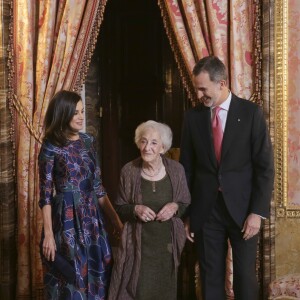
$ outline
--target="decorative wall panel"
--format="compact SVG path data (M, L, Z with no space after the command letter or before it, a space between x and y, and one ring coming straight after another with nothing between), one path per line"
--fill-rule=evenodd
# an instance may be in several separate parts
M299 22L300 12L299 0L277 0L275 7L275 85L276 92L275 97L275 156L276 176L275 189L276 213L277 217L300 217L300 142L299 138L300 132L300 123L299 119L300 109L299 103L300 99L300 89L299 85L300 75L300 70L299 66L300 58L299 52L300 48L300 26Z

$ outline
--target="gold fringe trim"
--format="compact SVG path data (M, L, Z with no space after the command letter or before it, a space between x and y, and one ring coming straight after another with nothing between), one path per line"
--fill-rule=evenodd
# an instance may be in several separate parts
M164 0L158 0L158 4L160 8L165 30L169 40L171 48L174 54L175 59L177 64L182 81L184 87L187 93L188 98L192 101L192 106L194 106L197 104L197 99L191 77L186 65L183 59L183 55L181 51L177 42L176 36L171 24L168 11L166 6Z
M12 145L12 173L14 189L13 193L14 201L14 207L17 208L18 206L18 186L17 188L18 179L16 175L16 163L17 159L16 148L16 134L15 130L16 124L16 115L15 111L13 107L13 99L15 84L15 77L14 54L14 25L13 27L14 21L14 0L9 1L9 14L10 18L9 23L9 36L7 49L8 59L7 65L8 67L8 86L7 101L11 117L10 137ZM15 236L17 236L19 231L17 225L15 228Z
M250 99L250 101L254 102L261 106L263 105L262 90L262 13L261 4L259 0L254 0L255 9L255 13L254 36L254 42L253 40L254 46L254 76L253 74L254 80L253 78L254 84L254 91Z
M10 133L13 146L13 173L15 177L16 171L16 134L15 129L17 125L17 121L16 110L20 116L28 129L31 135L40 143L42 143L41 134L37 133L32 124L31 120L27 114L21 102L19 102L15 93L17 91L16 80L17 80L16 76L14 60L14 15L13 10L14 12L13 0L10 3L10 18L11 18L9 27L10 35L9 33L8 52L8 93L7 97L12 121Z
M8 99L10 111L12 118L11 135L11 139L13 143L14 157L16 157L15 148L15 143L16 135L14 129L16 125L16 120L15 109L25 124L31 135L35 138L37 142L42 143L41 133L37 132L32 123L30 118L21 102L19 102L15 93L16 89L15 79L14 53L14 49L13 16L13 1L11 1L11 13L10 36L10 40L8 48L9 56L9 73L8 80L9 84ZM88 45L85 52L84 57L81 68L77 77L74 86L70 88L75 91L79 91L81 89L87 74L92 55L94 51L101 24L103 20L104 11L106 6L107 0L101 0L98 6L96 14L95 21L92 28L91 34Z
M11 125L11 129L10 133L13 146L13 171L14 177L16 174L16 157L17 159L16 150L16 134L15 129L17 125L17 119L16 112L18 112L29 131L32 136L41 144L41 135L37 133L32 124L31 120L28 116L21 102L17 98L16 94L17 90L17 82L14 59L15 57L14 39L15 35L14 28L14 1L12 0L10 3L10 19L9 32L8 53L8 93L7 98L12 121Z
M70 89L71 88L73 91L77 91L77 92L81 90L86 78L88 72L89 66L91 62L91 58L94 52L96 45L101 25L104 17L104 13L107 2L107 0L100 0L100 2L98 6L94 23L92 26L92 29L88 43L81 66L81 67L75 80L74 86L72 82Z
M8 57L8 87L7 100L11 117L11 121L10 136L12 144L13 169L13 176L16 184L16 135L15 131L16 123L16 116L15 112L13 108L13 98L15 85L14 83L15 77L14 54L14 14L13 12L14 2L15 1L11 0L9 4L10 6L10 13L9 32L8 49L7 47Z

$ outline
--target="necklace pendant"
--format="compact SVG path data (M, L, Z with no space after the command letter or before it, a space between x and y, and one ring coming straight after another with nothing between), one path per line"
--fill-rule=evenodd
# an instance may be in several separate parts
M155 194L156 190L155 181L152 181L152 190Z

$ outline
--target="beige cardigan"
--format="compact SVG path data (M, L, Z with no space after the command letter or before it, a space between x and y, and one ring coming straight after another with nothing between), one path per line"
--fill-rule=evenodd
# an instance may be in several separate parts
M126 222L123 229L120 245L117 252L113 268L108 300L134 300L135 296L140 267L141 257L141 235L142 223L138 220L134 222ZM142 159L139 158L128 163L122 168L120 177L119 192L116 203L117 207L126 204L142 204L141 185L141 175ZM177 203L181 203L187 206L190 204L190 195L187 184L184 170L180 163L162 156L163 163L172 185L173 195L173 201ZM172 242L173 248L174 266L176 274L180 261L180 257L185 243L186 237L183 223L181 219L176 216L172 218Z

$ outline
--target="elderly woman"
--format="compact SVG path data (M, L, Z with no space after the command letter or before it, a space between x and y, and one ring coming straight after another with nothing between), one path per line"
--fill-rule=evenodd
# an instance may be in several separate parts
M177 270L180 260L180 256L186 239L184 227L181 218L190 202L190 196L183 168L179 163L162 155L171 148L172 136L171 130L167 125L153 121L148 121L139 125L135 132L135 142L142 156L130 162L121 169L119 193L116 203L116 209L121 219L125 223L122 234L121 243L117 253L110 285L109 300L121 300L133 299L138 300L157 299L172 300L176 299L177 289L176 281L177 277Z

